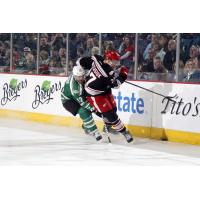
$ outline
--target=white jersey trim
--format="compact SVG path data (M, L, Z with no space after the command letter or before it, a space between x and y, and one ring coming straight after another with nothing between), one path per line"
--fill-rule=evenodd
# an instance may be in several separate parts
M85 87L86 92L91 95L97 95L102 93L105 91L97 90L93 89L87 86L88 87Z
M101 113L101 111L96 102L95 98L93 97L90 98L92 99L94 103L94 107L98 110L97 111Z
M97 60L95 56L92 56L92 60L93 60L95 65L100 72L104 77L109 77L107 75Z

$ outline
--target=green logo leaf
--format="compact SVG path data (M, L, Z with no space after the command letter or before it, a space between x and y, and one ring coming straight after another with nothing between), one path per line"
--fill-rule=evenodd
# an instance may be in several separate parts
M15 88L16 90L17 84L17 79L11 79L9 86L10 88L14 90Z
M45 80L42 85L41 89L45 92L47 92L50 88L51 81Z

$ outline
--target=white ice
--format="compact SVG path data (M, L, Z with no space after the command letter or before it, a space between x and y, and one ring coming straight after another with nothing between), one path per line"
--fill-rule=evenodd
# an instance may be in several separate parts
M99 165L137 165L148 165L152 166L159 165L200 165L200 147L191 145L175 143L170 142L153 140L142 138L135 138L135 141L131 144L127 144L121 135L116 136L111 134L112 145L109 145L105 136L102 143L96 142L93 137L83 134L82 130L78 128L72 128L49 125L33 122L8 119L4 119L0 118L0 165Z

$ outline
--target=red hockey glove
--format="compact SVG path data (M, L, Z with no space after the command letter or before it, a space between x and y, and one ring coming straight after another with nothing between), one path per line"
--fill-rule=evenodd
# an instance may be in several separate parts
M128 68L127 68L124 66L123 65L120 69L120 71L119 75L125 80L127 79L128 73Z

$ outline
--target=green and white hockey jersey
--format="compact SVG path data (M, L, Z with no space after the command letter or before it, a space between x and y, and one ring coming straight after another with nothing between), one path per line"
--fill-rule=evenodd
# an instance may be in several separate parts
M73 76L72 74L67 80L65 83L63 90L61 93L61 100L63 104L66 100L72 99L79 103L81 107L85 108L91 111L95 110L94 109L87 101L85 97L83 96L84 92L83 90L83 86L76 81Z
M63 104L68 100L73 100L80 104L81 107L80 108L78 112L78 113L83 121L83 126L82 126L86 134L94 135L96 138L96 136L98 137L99 135L97 127L92 116L92 113L89 111L94 111L94 109L86 100L86 99L83 95L83 86L76 81L73 76L72 74L65 83L64 87L61 93L61 100Z

